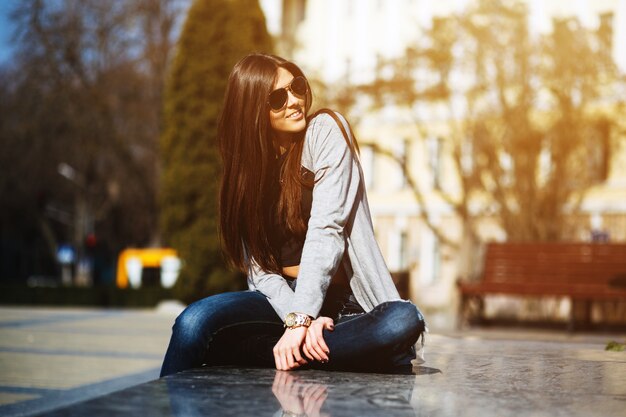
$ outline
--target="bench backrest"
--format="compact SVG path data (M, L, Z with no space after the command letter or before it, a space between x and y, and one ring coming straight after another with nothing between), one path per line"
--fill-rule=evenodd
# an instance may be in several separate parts
M541 284L582 284L591 285L595 284L605 286L611 281L617 279L622 280L626 279L626 244L600 243L494 243L488 244L486 252L483 276L483 282Z

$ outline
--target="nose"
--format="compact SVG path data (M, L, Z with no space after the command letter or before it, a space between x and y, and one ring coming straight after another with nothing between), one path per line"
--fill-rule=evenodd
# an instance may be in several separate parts
M299 104L299 98L296 97L291 90L292 89L287 89L288 99L287 103L287 107L291 107L295 106Z

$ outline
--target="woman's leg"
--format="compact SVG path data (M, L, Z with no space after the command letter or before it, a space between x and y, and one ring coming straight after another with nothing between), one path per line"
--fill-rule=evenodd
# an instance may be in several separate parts
M368 313L340 319L332 332L324 330L324 338L330 350L330 361L326 364L315 363L313 367L321 369L352 370L365 371L411 365L411 360L415 358L414 346L418 339L425 329L424 317L414 304L404 301L394 301L381 304Z
M172 335L161 370L161 376L200 366L205 363L216 364L225 361L241 359L241 363L251 363L268 353L256 349L257 357L250 356L251 343L256 343L258 347L271 345L269 353L272 364L271 349L273 340L283 332L282 322L263 294L255 291L242 291L214 295L192 303L178 316L172 330Z

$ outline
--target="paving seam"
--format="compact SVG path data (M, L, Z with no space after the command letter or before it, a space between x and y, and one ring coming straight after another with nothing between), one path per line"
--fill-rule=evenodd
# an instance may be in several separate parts
M158 378L161 367L156 367L148 370L111 379L66 390L46 390L41 397L0 406L0 415L4 417L27 417L51 411L108 394L123 389L153 380ZM40 392L33 391L33 395ZM25 393L31 393L27 391L22 391Z
M22 348L0 347L0 352L34 354L62 356L99 357L124 358L139 359L163 359L164 354L152 354L127 352L105 351L87 351L54 349L36 348Z
M171 331L161 334L157 331L153 332L147 331L134 331L134 329L112 329L109 331L101 331L97 328L92 329L70 328L65 328L31 327L32 332L45 333L74 334L96 335L111 336L139 336L143 337L150 336L170 336Z
M60 392L65 390L60 389L50 388L23 387L0 385L0 393L11 393L45 395L46 395L52 392Z
M32 319L20 320L4 322L0 322L0 328L15 328L28 327L45 324L51 324L80 321L99 318L121 316L129 313L119 312L106 312L104 313L86 313L85 316L76 314L66 315L67 314L51 317Z

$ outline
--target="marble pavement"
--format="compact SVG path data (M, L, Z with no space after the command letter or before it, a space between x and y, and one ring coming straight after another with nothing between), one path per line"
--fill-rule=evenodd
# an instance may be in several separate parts
M5 329L1 323L15 323L19 318L2 318L8 311L0 309L0 375L0 400L3 392L26 395L40 395L39 399L18 399L0 406L0 415L85 416L281 416L606 416L626 416L626 352L606 352L603 347L609 339L624 339L624 335L594 336L515 331L482 331L435 333L427 338L426 363L415 366L411 375L390 375L311 371L281 372L270 369L222 368L197 369L157 380L154 373L165 346L171 318L145 312L86 312L72 322L67 315L55 325L63 328L76 326L91 330L86 339L74 343L67 356L81 360L89 358L86 374L80 379L81 372L67 372L63 382L72 388L47 388L58 396L65 390L85 390L83 399L102 395L82 402L75 396L64 403L59 402L43 388L29 389L6 389L11 384L18 385L16 369L35 363L16 356L20 343L11 349L5 339L16 327ZM116 321L130 330L124 334L129 352L115 351L118 342L109 344L95 332L95 328L107 329L109 338L118 338L112 323ZM63 343L49 336L50 349L43 344L22 355L63 356ZM125 377L128 388L106 394L107 390L97 393L99 387L119 390ZM37 365L43 368L59 365L44 359ZM28 383L33 386L39 381L53 381L39 376ZM41 322L31 318L31 326L45 326ZM137 385L142 377L153 381ZM108 367L96 363L110 361ZM40 405L43 398L49 407ZM134 325L133 314L138 314ZM116 359L123 362L114 366ZM82 348L84 356L77 355Z
M168 342L175 313L150 310L111 310L93 309L0 307L0 416L12 417L27 416L61 407L148 381L157 378L165 349Z

